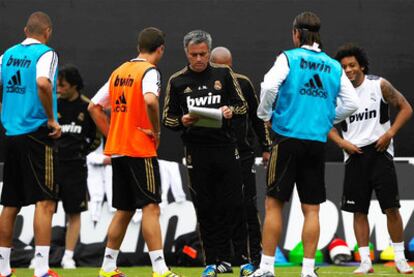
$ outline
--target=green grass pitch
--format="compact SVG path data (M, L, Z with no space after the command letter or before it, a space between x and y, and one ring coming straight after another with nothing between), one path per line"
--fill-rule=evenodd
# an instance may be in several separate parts
M352 267L325 266L318 269L318 273L320 277L334 277L353 276L352 271L356 268ZM59 277L98 277L98 268L79 268L75 270L64 270L59 268L55 270L59 273ZM121 270L129 277L151 277L151 267L145 266L147 267L121 267ZM391 267L386 267L381 264L374 266L375 273L368 276L404 276L396 272L395 268ZM299 267L279 267L275 269L276 277L293 276L299 277L301 268ZM173 268L176 273L186 277L200 277L201 275L202 268L177 267ZM29 269L16 268L16 273L17 277L33 277L33 271ZM239 272L238 268L234 267L234 274L218 274L219 277L239 277Z

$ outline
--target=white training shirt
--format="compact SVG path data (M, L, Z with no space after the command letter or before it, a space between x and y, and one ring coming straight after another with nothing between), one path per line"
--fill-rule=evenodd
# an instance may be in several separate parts
M36 65L36 78L43 77L48 78L51 82L53 86L54 84L54 76L56 72L58 63L58 57L55 51L48 51L40 57ZM41 42L35 39L31 38L27 38L22 42L21 43L22 45L35 44L40 44ZM1 68L3 55L1 56L0 57L0 84L1 82Z
M268 121L272 118L273 106L275 101L280 87L289 74L290 70L286 55L282 53L277 58L272 68L265 74L263 82L261 83L260 104L257 111L257 116L264 121ZM337 105L336 110L335 124L345 119L351 112L355 110L355 105L358 101L357 97L355 94L355 90L343 70L342 73L340 83L340 90L338 96L341 100L339 105ZM302 47L313 51L320 52L319 44L315 43L312 46L304 45Z
M158 70L153 68L146 72L143 78L142 83L142 94L148 93L152 93L158 97L161 89L161 78L160 74ZM110 106L109 85L110 80L108 80L99 90L96 94L91 100L94 104L100 104L103 108L107 108ZM145 59L134 58L130 61L145 61Z
M390 127L391 123L390 124L388 105L382 94L381 83L382 78L371 75L366 75L361 85L356 88L357 95L359 96L360 102L359 109L345 120L343 124L342 132L344 139L359 147L367 146L376 142ZM393 141L392 140L387 150L392 155L394 155Z

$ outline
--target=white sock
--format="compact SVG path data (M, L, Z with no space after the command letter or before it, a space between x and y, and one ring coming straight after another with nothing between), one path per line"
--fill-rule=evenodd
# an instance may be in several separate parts
M117 267L117 263L116 265L118 254L119 254L119 250L117 250L111 249L106 247L105 250L104 259L102 264L102 268L105 272L109 272L114 271Z
M35 250L34 263L35 266L34 273L35 276L42 276L46 274L48 272L49 268L49 256L50 246L35 246Z
M274 274L274 267L275 257L273 256L269 256L262 254L261 259L260 266L258 267L264 271L268 271Z
M64 255L63 259L73 259L74 253L75 252L71 250L67 250L67 248L64 253Z
M394 249L394 253L395 255L394 260L397 261L404 259L405 259L405 255L404 250L405 250L404 245L404 241L402 242L396 243L392 243L393 249Z
M370 251L369 246L364 246L366 247L359 247L359 252L361 259L361 263L364 262L368 261L371 262L370 253Z
M6 276L10 274L11 272L10 262L10 258L11 248L5 247L0 247L0 275Z
M302 273L306 275L307 274L312 274L314 271L315 259L303 258L302 267Z
M159 250L149 251L149 253L152 265L153 272L155 272L159 274L163 274L169 270L165 262L163 250L161 249Z

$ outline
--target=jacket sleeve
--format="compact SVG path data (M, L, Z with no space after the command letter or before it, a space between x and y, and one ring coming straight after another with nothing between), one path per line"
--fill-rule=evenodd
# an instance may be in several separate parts
M227 67L228 73L228 75L226 79L226 90L228 94L229 92L229 101L228 105L232 110L234 115L243 115L247 113L247 104L245 100L239 84L235 75L231 68Z
M243 89L244 95L247 102L248 108L248 113L249 119L256 134L259 139L260 147L261 145L262 152L268 152L272 142L271 141L269 132L263 120L259 119L257 115L257 110L259 103L257 96L254 89L253 85L249 79L246 80L246 85Z
M177 131L183 129L183 125L181 119L184 114L180 106L177 92L173 84L173 78L170 78L167 85L166 94L164 101L163 115L162 120L162 124L166 127L173 130Z
M86 155L87 155L95 150L99 147L101 143L102 135L99 131L89 114L88 112L87 115L87 116L89 124L88 132L87 132L86 136L88 144L86 150Z

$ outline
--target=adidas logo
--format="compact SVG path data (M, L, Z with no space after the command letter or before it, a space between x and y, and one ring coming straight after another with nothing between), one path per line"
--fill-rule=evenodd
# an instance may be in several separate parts
M4 258L0 253L0 260L4 260Z
M37 253L36 253L35 257L42 258L43 258L43 255L39 252Z
M159 256L153 261L157 262L162 260L164 259L160 256Z
M183 93L191 93L192 91L193 90L189 87L187 87L184 91Z
M300 89L299 93L302 95L306 95L314 97L320 97L326 99L327 97L327 92L324 90L322 82L318 74L315 74L306 84L305 82L304 88Z
M107 259L112 259L113 261L113 259L112 255L109 254L104 257Z
M127 110L127 102L123 91L122 93L115 102L116 105L114 109L114 112L126 112Z
M21 77L20 70L18 70L15 75L13 75L9 81L7 83L6 89L6 93L14 93L23 94L26 92L26 88L22 86L21 81Z

